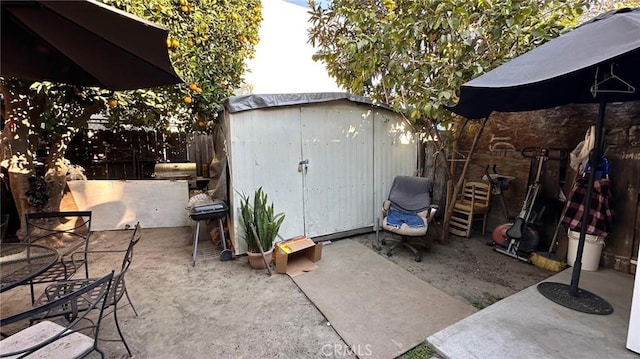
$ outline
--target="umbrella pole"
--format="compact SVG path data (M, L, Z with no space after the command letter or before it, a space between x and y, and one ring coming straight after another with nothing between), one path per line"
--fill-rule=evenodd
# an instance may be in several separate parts
M600 103L598 116L596 126L595 144L594 148L590 153L589 159L591 167L586 197L584 201L584 211L575 262L574 263L570 286L564 283L548 282L543 282L537 285L538 291L549 300L573 310L591 314L607 315L613 313L613 307L605 300L597 295L586 290L580 289L578 286L581 273L582 259L585 241L588 216L592 200L593 188L595 180L595 174L598 163L602 154L602 147L603 129L606 106L606 102L603 99Z
M582 259L591 204L595 179L595 173L602 154L602 143L604 119L606 110L606 103L603 99L599 105L599 109L598 116L595 128L595 144L594 148L589 155L589 161L591 168L588 181L587 193L584 202L584 211L582 220L580 233L575 260L573 266L570 290L570 295L574 297L578 297L578 287L581 273Z

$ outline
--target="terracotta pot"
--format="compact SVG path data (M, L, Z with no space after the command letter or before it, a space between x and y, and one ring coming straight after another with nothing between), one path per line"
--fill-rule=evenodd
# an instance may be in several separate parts
M247 254L249 261L250 266L254 269L265 269L266 267L261 253L259 253L247 252ZM267 263L271 264L273 252L273 248L268 251L264 253L267 261Z

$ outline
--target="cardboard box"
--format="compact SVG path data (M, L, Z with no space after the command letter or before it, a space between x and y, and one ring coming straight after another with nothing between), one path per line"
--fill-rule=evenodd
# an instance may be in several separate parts
M315 243L310 239L305 236L300 236L289 240L277 243L274 252L274 258L276 266L276 272L281 273L285 273L292 277L296 276L301 274L319 268L315 263L321 259L322 249L322 243Z

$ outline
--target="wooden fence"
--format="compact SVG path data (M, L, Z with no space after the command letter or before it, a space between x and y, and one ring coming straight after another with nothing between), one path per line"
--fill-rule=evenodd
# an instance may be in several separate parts
M208 171L208 165L214 155L213 146L213 136L205 133L182 134L178 133L167 134L156 131L146 131L142 130L132 131L82 130L72 140L67 150L65 157L75 164L83 167L88 179L153 179L154 167L156 163L172 162L176 163L193 162L197 164L197 175L201 176Z

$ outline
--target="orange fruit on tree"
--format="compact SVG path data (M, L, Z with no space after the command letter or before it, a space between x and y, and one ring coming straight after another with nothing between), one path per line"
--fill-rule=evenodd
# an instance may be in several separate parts
M112 98L107 101L108 106L112 108L116 107L118 103L116 102L118 101Z
M189 7L185 5L181 6L181 11L186 12L190 11L189 10Z
M197 91L198 87L197 85L192 83L192 84L189 85L189 88L193 91Z
M183 99L186 104L188 104L192 103L192 98L189 96L185 96L184 99Z
M171 42L172 47L177 48L179 45L179 41L175 39Z

